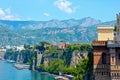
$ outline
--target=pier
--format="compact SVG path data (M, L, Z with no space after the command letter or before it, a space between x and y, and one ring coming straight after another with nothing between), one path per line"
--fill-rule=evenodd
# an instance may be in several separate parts
M20 70L23 69L29 69L30 65L22 64L14 63L16 64L13 64L14 67Z

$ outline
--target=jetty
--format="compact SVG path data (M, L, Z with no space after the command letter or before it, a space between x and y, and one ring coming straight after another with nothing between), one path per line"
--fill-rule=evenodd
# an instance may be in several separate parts
M7 62L14 63L16 61L12 60L6 60Z
M61 74L61 75L55 77L55 80L74 80L74 76L72 75L65 74Z
M17 63L13 64L14 67L20 70L25 69L29 69L30 65L22 64Z

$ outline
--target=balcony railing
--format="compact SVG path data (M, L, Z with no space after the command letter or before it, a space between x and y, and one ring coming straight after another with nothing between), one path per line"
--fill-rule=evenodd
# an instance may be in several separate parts
M116 71L120 70L120 65L94 65L94 69L107 69L114 70L118 70Z
M111 47L110 52L111 53L115 53L115 49L112 49Z
M94 40L92 43L93 46L104 46L108 43L105 41L100 41Z
M110 68L112 70L116 70L116 71L120 70L120 65L111 65Z
M120 43L118 41L114 41L108 40L107 43L107 47L120 47Z
M110 65L94 65L94 69L110 69Z

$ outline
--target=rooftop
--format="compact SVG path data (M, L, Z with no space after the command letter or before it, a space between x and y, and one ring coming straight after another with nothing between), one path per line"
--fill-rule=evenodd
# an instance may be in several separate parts
M104 30L108 29L106 30L110 29L113 30L115 28L113 27L97 27L97 29L101 30L106 29Z

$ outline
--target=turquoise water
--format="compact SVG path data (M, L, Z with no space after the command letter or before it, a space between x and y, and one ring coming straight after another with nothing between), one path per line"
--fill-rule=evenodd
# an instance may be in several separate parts
M31 71L27 69L22 70L18 70L12 66L12 63L2 62L0 62L0 80L54 80L54 78L50 76L43 74L39 74L41 73Z

